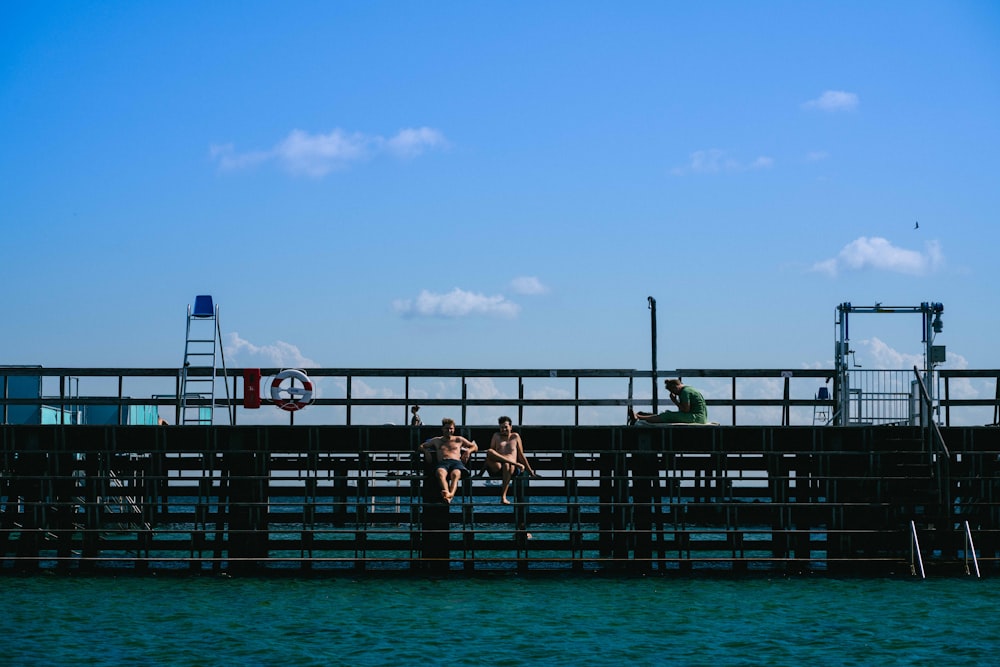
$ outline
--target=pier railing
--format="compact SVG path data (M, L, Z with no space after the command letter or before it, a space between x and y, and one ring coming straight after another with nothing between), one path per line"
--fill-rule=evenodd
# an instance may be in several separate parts
M290 414L268 405L268 380L283 369L260 369L265 380L261 387L265 406L256 410L244 407L244 369L216 370L216 382L228 385L215 394L233 399L192 399L190 403L215 408L214 424L299 424L304 425L407 424L412 406L419 405L424 423L436 423L447 415L462 424L493 424L499 414L508 414L516 424L609 425L625 423L625 405L647 409L652 405L653 387L667 377L681 377L706 395L711 420L726 425L821 425L830 422L836 393L840 391L831 369L680 369L658 372L629 369L358 369L305 368L316 388L310 407ZM0 367L0 419L3 423L116 424L135 423L135 414L145 408L175 424L180 410L180 369L154 369ZM944 425L997 424L1000 419L999 371L941 370L937 376L944 387L934 412ZM906 417L878 417L886 408L858 405L849 423L906 423ZM886 398L871 390L864 400L883 407ZM38 382L34 395L24 394L25 383ZM191 374L211 372L192 369Z

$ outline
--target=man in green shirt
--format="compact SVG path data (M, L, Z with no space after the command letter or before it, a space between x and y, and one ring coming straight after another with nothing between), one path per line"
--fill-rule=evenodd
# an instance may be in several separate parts
M665 411L658 414L652 413L634 412L629 408L628 416L630 425L638 421L649 423L692 423L703 424L707 423L707 404L701 392L691 387L684 385L680 379L669 379L664 382L671 399L680 411Z

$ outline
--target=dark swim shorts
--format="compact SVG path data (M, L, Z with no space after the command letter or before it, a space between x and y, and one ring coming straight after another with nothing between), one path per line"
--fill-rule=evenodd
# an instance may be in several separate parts
M468 474L469 471L460 460L454 459L444 459L437 463L436 468L440 469L443 468L449 473L454 470L459 470Z

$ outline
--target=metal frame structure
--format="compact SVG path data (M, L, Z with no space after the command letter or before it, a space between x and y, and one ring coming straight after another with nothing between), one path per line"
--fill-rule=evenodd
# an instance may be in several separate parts
M925 345L924 360L924 380L933 410L937 408L933 381L934 365L944 360L944 354L935 354L938 349L933 343L936 334L941 332L943 325L941 318L944 308L941 302L924 302L915 307L882 306L881 302L871 306L854 306L848 301L837 306L835 323L837 330L837 338L834 357L836 378L834 400L836 407L834 418L834 423L842 426L850 424L850 402L851 390L848 371L850 367L848 357L853 352L850 348L849 317L850 313L874 313L879 314L892 313L914 314L918 313L922 315L922 341ZM932 419L932 414L927 414L927 420Z

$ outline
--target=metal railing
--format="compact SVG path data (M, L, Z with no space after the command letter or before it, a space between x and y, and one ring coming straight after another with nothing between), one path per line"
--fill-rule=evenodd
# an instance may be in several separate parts
M926 574L922 556L915 522L910 520L911 536L911 574L915 576L917 573L917 566L919 566L919 573L922 578L926 578Z
M915 414L912 403L911 380L909 371L883 370L851 370L847 375L850 388L850 409L849 424L887 424L900 425L913 423Z
M952 411L976 411L992 421L978 420L962 420L967 425L975 423L990 426L1000 426L1000 370L960 370L944 369L936 371L944 386L939 403L943 414L944 425L952 426ZM993 394L992 398L983 397L988 392L992 383ZM952 398L952 392L957 395Z
M950 505L951 489L949 482L950 476L950 465L951 455L933 413L934 408L918 368L914 365L913 370L916 379L915 384L919 388L922 410L928 419L922 421L925 425L923 429L926 451L929 457L930 463L934 468L937 482L938 500L946 507Z
M602 425L625 423L625 406L650 406L654 400L653 383L668 377L680 377L706 395L710 420L726 425L812 425L815 407L833 410L834 400L817 398L817 388L836 381L832 369L785 370L777 369L679 369L668 371L621 369L437 369L313 368L305 369L318 388L308 409L290 413L266 408L256 411L243 407L243 368L216 369L216 381L227 385L211 407L225 407L231 423L373 424L408 423L412 405L421 405L428 424L439 416L451 416L462 424L494 423L499 413L509 414L517 424ZM43 404L65 413L114 406L117 418L109 423L127 424L129 406L155 406L164 410L167 419L180 411L181 369L155 369L0 367L0 420L4 423L39 423L20 419L16 413L40 409ZM945 390L937 408L950 426L954 410L1000 408L1000 398L951 398L950 393L960 381L975 382L979 396L993 391L985 384L1000 377L1000 371L939 371ZM40 396L23 396L10 391L12 378L39 377ZM267 378L284 369L261 369L263 397L268 398ZM872 401L883 401L885 396L873 395ZM969 396L968 387L963 385L963 396ZM894 415L892 424L903 421Z
M966 519L964 523L965 535L965 572L967 575L971 574L969 567L970 554L975 572L977 578L981 578L981 574L978 559L969 523Z

